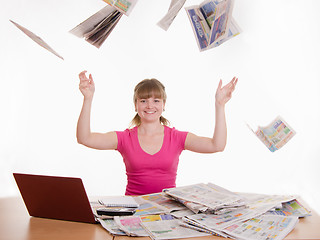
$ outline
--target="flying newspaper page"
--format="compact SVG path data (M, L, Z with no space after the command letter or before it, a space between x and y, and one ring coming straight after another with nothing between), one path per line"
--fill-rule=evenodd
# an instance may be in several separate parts
M111 6L115 8L122 13L128 16L129 16L132 10L136 4L138 0L102 0Z
M170 26L177 15L183 6L185 4L186 0L171 0L171 5L170 3L169 9L167 13L157 24L160 27L164 30L167 31Z
M123 14L113 7L108 5L102 9L81 23L71 30L69 32L78 37L83 38L92 45L98 48L102 47L101 46L110 34L117 24L121 18Z
M35 42L41 46L61 59L64 60L62 56L60 55L48 45L45 41L35 34L29 30L15 22L11 20L8 20L12 23L24 33Z
M247 125L251 130L263 143L271 152L274 152L284 146L296 133L283 119L282 117L278 116L276 119L271 122L268 126L264 127L263 127L258 126L258 128L255 132L247 123Z
M198 6L191 6L185 8L193 30L200 52L211 48L216 47L220 45L226 41L237 35L242 31L232 16L232 12L234 3L234 0L206 0Z

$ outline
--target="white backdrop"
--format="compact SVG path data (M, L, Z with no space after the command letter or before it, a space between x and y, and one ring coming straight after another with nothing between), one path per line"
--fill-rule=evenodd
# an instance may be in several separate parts
M134 115L134 108L132 100L133 88L142 79L154 77L163 82L167 90L168 98L165 115L177 129L192 132L198 135L211 136L214 128L214 94L220 78L226 83L235 75L239 78L237 88L226 108L228 128L228 142L224 153L202 155L186 151L181 154L177 180L177 186L203 182L211 182L233 191L241 191L274 194L298 194L314 209L320 212L319 171L320 150L318 137L320 118L320 75L319 60L320 52L319 1L277 0L236 0L233 15L244 32L219 47L199 53L190 23L183 8L167 32L155 25L165 15L171 0L140 0L129 17L124 16L101 48L97 49L86 42L67 32L106 5L102 0L70 0L66 1L20 0L7 1L1 0L0 19L1 34L0 45L1 86L0 103L0 197L19 195L11 172L82 177L88 195L119 195L124 193L126 182L125 170L120 154L115 151L101 151L90 149L78 144L75 136L76 124L82 103L82 96L78 89L78 73L85 69L92 74L96 84L96 90L92 113L92 130L97 131L125 130ZM264 126L273 120L277 115L281 115L296 131L297 135L279 151L271 153L247 127L245 123ZM37 34L64 57L63 61L33 42L11 23L9 18ZM199 4L201 0L187 0L185 6Z

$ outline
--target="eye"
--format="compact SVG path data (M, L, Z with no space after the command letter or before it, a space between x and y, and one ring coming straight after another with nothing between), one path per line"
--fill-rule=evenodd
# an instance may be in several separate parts
M160 102L160 99L155 99L154 102L156 102L156 103Z
M147 101L145 99L141 99L140 101L141 103L145 103Z

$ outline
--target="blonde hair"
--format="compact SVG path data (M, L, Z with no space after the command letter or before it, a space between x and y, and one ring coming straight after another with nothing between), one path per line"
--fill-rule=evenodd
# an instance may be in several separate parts
M141 99L147 99L151 97L162 99L165 104L167 97L164 86L161 82L156 79L152 78L153 79L145 79L143 80L135 86L134 90L134 94L133 99L135 105L136 103L138 98ZM141 119L139 115L138 116L138 112L132 120L130 125L131 127L138 126L141 124ZM170 125L170 123L167 119L162 116L160 116L160 123L166 126Z

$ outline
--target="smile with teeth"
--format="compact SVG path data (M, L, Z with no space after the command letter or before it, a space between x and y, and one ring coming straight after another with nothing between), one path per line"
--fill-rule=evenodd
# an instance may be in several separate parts
M145 111L145 113L150 114L152 114L156 112L157 111Z

